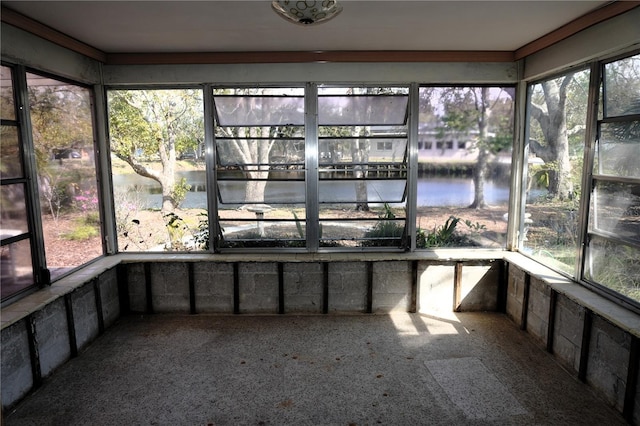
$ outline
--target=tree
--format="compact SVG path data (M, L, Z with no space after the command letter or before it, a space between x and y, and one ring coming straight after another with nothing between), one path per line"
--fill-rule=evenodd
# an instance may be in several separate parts
M278 142L281 149L287 149L283 140L289 137L298 136L298 126L289 124L299 120L301 125L304 119L297 111L302 101L301 97L294 96L270 97L273 93L271 89L237 88L235 89L218 89L213 96L232 96L230 101L216 100L216 109L220 122L216 129L216 136L224 140L224 143L218 142L217 148L219 153L241 168L246 178L245 195L244 200L256 203L264 203L265 191L271 167L271 152ZM233 123L242 123L237 126L226 126L228 120Z
M575 72L571 72L560 78L545 81L540 84L543 96L541 100L533 97L529 105L531 117L539 124L541 133L544 141L539 141L535 138L530 138L529 142L533 152L550 166L548 170L548 196L562 200L572 199L574 195L574 187L571 177L571 164L569 146L569 133L567 129L567 105L569 87L574 80ZM584 128L584 114L582 123L574 123Z
M483 208L487 206L484 193L484 186L489 168L489 162L493 155L511 145L512 139L512 101L504 99L503 93L507 93L511 99L512 95L508 90L501 89L494 99L491 99L491 87L454 87L445 89L440 93L444 115L440 118L443 126L439 128L440 138L450 134L465 135L475 131L477 135L473 148L477 153L477 158L473 169L474 199L469 208ZM489 131L490 125L493 125L493 135ZM494 110L500 111L494 119Z
M202 94L200 90L133 90L109 92L109 109L111 149L116 156L130 165L134 172L159 183L162 191L162 210L165 214L173 211L181 203L180 195L184 193L184 182L176 183L175 172L177 145L179 141L192 140L194 145L203 139L203 126L193 123L203 123L198 117L203 117ZM159 157L161 170L155 169L142 160Z

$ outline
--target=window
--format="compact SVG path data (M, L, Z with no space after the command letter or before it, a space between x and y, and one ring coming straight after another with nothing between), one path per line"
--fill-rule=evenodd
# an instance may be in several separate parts
M214 90L215 132L215 173L218 213L216 228L215 246L219 248L272 247L306 247L306 181L304 125L304 88L221 88ZM319 154L320 162L337 161L341 153L325 145Z
M103 254L102 232L96 172L92 116L92 96L88 88L33 73L26 73L33 144L36 157L36 170L39 193L40 217L43 232L46 263L53 280Z
M407 134L408 88L398 87L323 87L318 90L318 103L319 147L326 147L329 151L342 153L340 159L321 164L318 177L319 237L321 247L375 247L379 246L400 247L406 244L405 234L407 181Z
M32 243L33 239L32 228L29 212L29 188L23 160L23 146L20 135L22 124L16 110L14 71L11 67L1 65L0 70L0 116L1 120L0 135L2 141L0 147L0 213L2 220L0 231L0 269L1 297L3 301L28 289L35 285L34 265L32 259Z
M584 271L585 279L621 294L636 303L640 302L640 115L640 54L604 64L602 68L602 100L597 123L597 137L595 143L595 155L592 173L592 183Z
M579 214L584 146L588 99L589 70L574 71L529 86L528 104L529 114L528 131L529 151L526 190L525 222L520 235L523 251L544 263L574 276L579 246Z
M457 144L457 148L460 149L466 149L467 147L467 143L463 141L459 141Z
M513 139L513 87L420 87L420 110L419 139L432 139L427 144L435 143L436 151L418 153L417 207L416 226L418 230L416 248L426 248L443 246L486 247L504 247L506 242L510 168ZM454 141L461 138L474 140L474 149L454 150Z
M113 90L108 92L108 104L113 190L118 247L120 251L168 251L202 250L205 243L204 236L208 235L206 178L205 163L203 155L204 133L202 90L189 89L151 90Z

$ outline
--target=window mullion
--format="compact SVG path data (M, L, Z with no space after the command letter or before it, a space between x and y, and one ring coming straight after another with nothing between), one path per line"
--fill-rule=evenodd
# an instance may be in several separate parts
M318 199L319 195L318 188L319 173L318 126L318 92L317 85L313 83L307 83L305 90L305 105L304 109L305 117L305 154L306 206L306 238L308 251L313 252L318 252L320 235L319 228L319 203Z

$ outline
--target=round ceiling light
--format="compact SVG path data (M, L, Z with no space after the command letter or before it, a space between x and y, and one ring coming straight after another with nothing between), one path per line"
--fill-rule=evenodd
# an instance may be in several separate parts
M283 18L291 22L305 26L317 24L327 21L338 15L342 10L342 6L335 0L320 0L316 1L310 0L302 1L280 0L278 1L274 0L271 7Z

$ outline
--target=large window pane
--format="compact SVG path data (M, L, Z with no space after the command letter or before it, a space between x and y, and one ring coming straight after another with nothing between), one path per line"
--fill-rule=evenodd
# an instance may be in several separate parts
M38 185L40 189L40 201L46 260L53 279L103 254L94 150L93 130L90 91L86 88L34 74L27 74L27 80L34 145L37 161Z
M588 101L589 71L578 71L532 85L530 89L528 106L530 118L528 125L529 147L527 193L525 211L525 218L521 232L522 250L542 262L567 273L573 274L578 254L579 218L578 213L581 195L582 163Z
M207 194L204 155L204 129L202 91L193 89L172 89L168 90L115 90L108 92L108 109L116 223L118 235L118 250L127 251L200 250L204 248L198 238L206 227Z
M217 245L222 248L304 247L306 243L306 198L304 122L304 90L300 88L221 88L214 90L216 153L215 175L217 184L218 210L217 226L219 231Z
M513 140L513 104L514 89L501 87L422 87L419 92L420 115L417 146L418 150L417 215L417 248L426 248L443 246L456 247L505 247L508 215L509 181Z

